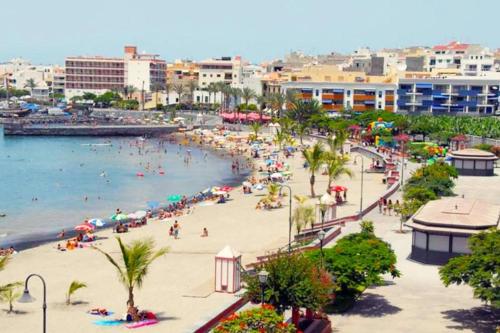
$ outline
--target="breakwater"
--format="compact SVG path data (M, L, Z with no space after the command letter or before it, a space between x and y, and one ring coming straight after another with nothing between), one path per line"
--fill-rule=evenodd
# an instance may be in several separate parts
M98 125L94 126L90 125L61 125L57 124L45 125L28 125L12 123L10 124L4 124L4 135L19 136L109 136L155 136L177 132L180 127L176 125Z

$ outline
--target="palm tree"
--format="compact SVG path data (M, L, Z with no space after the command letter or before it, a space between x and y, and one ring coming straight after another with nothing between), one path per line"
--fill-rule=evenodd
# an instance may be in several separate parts
M234 108L237 109L239 105L238 103L238 99L242 94L242 90L239 88L230 88L229 93L232 98L233 98L234 104Z
M212 82L208 85L207 90L209 94L209 105L211 102L214 106L215 105L216 95L218 91L218 88L216 84ZM212 101L212 97L211 99L212 93L214 96Z
M169 96L170 92L172 89L172 84L168 82L165 84L166 98L166 104L168 107L169 103Z
M298 234L301 232L302 228L308 224L314 223L315 216L314 215L314 208L310 205L304 205L308 200L307 196L295 195L294 194L294 198L297 203L295 207L292 219L295 224L296 229Z
M189 92L189 94L191 101L191 109L193 108L194 100L194 91L197 89L198 85L197 81L193 80L190 80L187 87Z
M66 304L69 305L71 304L71 297L77 290L82 288L86 288L88 286L84 283L76 280L74 281L72 281L68 289L68 291L66 295Z
M183 83L173 84L173 89L178 95L178 104L181 104L181 99L184 93L184 89L185 90Z
M303 123L297 123L295 127L295 131L299 137L300 141L300 144L303 145L303 137L309 133L309 129L310 125L306 122L301 122Z
M253 122L250 126L252 130L254 133L255 138L257 139L260 131L262 127L262 125L261 124L257 122Z
M283 110L283 106L286 102L286 95L281 93L275 93L270 96L271 103L271 107L276 114L277 118L281 118L282 116Z
M130 306L134 306L134 287L140 288L143 284L145 278L148 272L149 267L152 263L154 261L168 252L168 248L161 248L155 252L154 249L155 245L153 239L138 240L134 241L129 244L123 244L121 238L117 236L117 239L121 253L121 263L119 263L109 254L96 247L93 247L105 255L108 260L117 270L121 282L126 288L128 292L128 299L127 304Z
M310 183L311 197L315 197L314 185L315 183L315 173L319 170L324 158L324 152L322 144L318 142L308 149L302 151L303 156L307 162L310 174Z
M256 94L254 90L250 88L246 87L241 90L241 96L246 106L246 108L248 108L248 104L251 99L256 97Z
M30 89L30 93L32 97L33 95L33 89L36 88L37 85L33 78L31 78L26 81L25 88L29 88Z
M273 139L274 143L278 144L279 149L281 152L283 143L286 141L289 134L287 133L282 129L276 129L276 131L275 135Z
M277 198L279 194L279 191L280 187L278 184L274 183L270 183L267 188L268 192L268 197L270 201L275 201Z
M9 308L8 313L10 313L14 310L13 308L13 304L22 294L19 288L22 286L22 282L14 282L0 287L0 301L5 302L9 304Z
M340 177L340 176L345 175L349 176L351 178L353 177L353 173L346 165L348 158L342 156L338 156L334 153L330 152L326 152L324 158L324 160L327 166L326 169L328 176L328 182L327 191L329 190L332 182Z
M134 93L138 90L137 89L135 86L131 85L125 85L123 89L124 97L125 95L127 99L131 99L133 94Z
M340 150L342 155L344 153L343 146L346 141L348 137L348 133L346 130L342 129L336 129L333 137L328 137L327 139L327 143L331 152L335 154L337 150Z

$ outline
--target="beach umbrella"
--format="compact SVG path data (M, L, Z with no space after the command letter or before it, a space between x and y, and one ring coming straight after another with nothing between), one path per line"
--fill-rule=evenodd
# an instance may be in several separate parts
M137 218L141 218L146 217L147 213L146 211L140 210L138 211L137 211L134 213Z
M341 192L346 190L346 187L338 185L334 185L330 187L331 190L337 192Z
M92 231L94 229L93 225L86 223L84 224L79 225L74 228L76 231L80 231L87 232Z
M221 189L222 191L229 192L233 190L233 187L226 185L224 185Z
M227 192L220 190L213 192L214 195L226 195L227 193Z
M114 214L111 218L112 220L119 221L128 219L128 216L125 214L119 213L121 214Z
M171 195L166 199L170 202L175 203L181 201L182 197L181 195Z
M89 222L89 224L91 224L95 226L96 227L103 227L105 224L105 222L100 219L90 219Z

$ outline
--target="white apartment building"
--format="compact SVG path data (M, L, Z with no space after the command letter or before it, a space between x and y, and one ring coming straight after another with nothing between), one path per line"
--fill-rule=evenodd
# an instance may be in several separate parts
M298 97L305 100L317 100L327 112L332 113L338 112L344 109L348 109L361 112L377 109L384 109L388 111L396 111L396 99L397 83L367 83L345 82L320 82L290 81L281 84L282 92L286 93L289 89L298 94Z
M459 69L463 75L472 76L480 76L487 72L494 70L494 54L487 48L485 48L477 44L467 44L453 41L445 45L437 45L432 48L432 52L429 58L429 66L430 70L435 69Z
M199 63L198 89L195 93L195 99L200 102L208 103L208 92L204 90L212 83L223 82L228 85L234 87L239 87L243 82L243 66L241 57L237 56L235 57L223 57L216 59L211 59L205 60ZM215 97L215 102L220 104L222 97L219 92Z

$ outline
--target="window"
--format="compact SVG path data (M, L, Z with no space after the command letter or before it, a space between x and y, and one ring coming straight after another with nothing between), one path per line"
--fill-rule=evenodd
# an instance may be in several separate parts
M426 249L427 239L427 238L426 234L418 231L414 231L413 233L414 237L413 245L418 248L422 249Z
M379 91L378 93L378 97L381 98L382 98L383 93L381 92L383 91Z
M206 77L208 75L204 74L203 73L203 77Z
M460 160L456 159L455 158L454 163L455 168L462 169L463 167L463 160Z
M485 170L486 168L486 161L479 161L479 160L475 162L475 168L481 170Z
M213 74L210 74L210 77L213 77Z
M429 250L443 252L449 252L449 236L435 235L430 234L432 235L429 235Z
M470 253L470 250L468 246L468 239L467 237L463 237L453 236L452 245L452 252L457 253Z
M378 109L382 109L382 104L380 103L378 103Z
M347 97L350 97L351 93L351 92L352 91L348 90L345 92L347 93Z
M315 96L318 97L319 95L319 91L317 88L315 91Z
M474 161L472 160L463 160L463 169L467 169L472 170L474 167Z
M217 77L221 77L221 74L217 74Z

